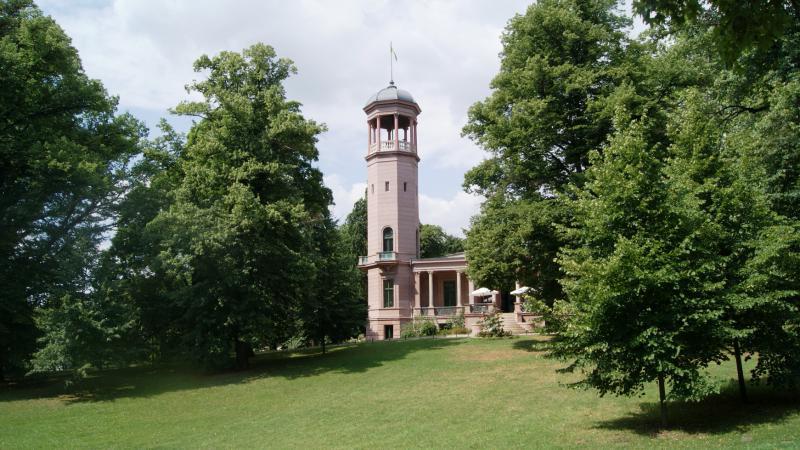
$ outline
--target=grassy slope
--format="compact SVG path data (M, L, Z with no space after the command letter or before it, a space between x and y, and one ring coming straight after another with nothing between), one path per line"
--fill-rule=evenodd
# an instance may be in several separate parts
M336 349L327 355L274 355L262 358L250 372L208 375L185 371L139 369L108 373L66 390L62 384L8 389L0 393L0 448L35 447L358 447L560 447L621 445L644 447L706 447L740 445L800 447L800 402L765 392L752 392L753 403L742 407L731 393L697 404L671 406L672 431L658 432L653 388L643 398L599 398L595 393L568 389L559 384L571 379L553 372L560 365L541 356L541 342L527 338L506 340L429 340L366 344ZM712 368L715 375L726 380L735 375L732 365Z

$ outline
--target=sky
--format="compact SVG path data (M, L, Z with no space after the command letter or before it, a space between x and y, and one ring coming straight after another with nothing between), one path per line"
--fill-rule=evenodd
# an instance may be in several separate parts
M366 188L366 129L363 108L366 99L389 83L389 46L391 41L398 59L394 64L394 81L400 88L410 91L422 109L419 124L420 222L439 225L450 233L462 236L471 216L477 213L482 199L462 191L463 174L486 157L486 153L460 134L470 105L490 95L490 82L499 69L500 37L510 17L524 13L530 1L508 0L475 1L450 0L420 1L396 0L301 0L285 1L243 0L235 1L183 0L39 0L39 7L62 26L79 52L87 76L101 80L110 94L118 96L120 110L131 112L153 129L162 116L184 133L191 125L191 119L169 115L168 109L189 97L184 86L203 76L192 71L192 63L202 54L213 55L225 50L240 51L259 41L273 46L279 56L293 60L299 72L286 82L287 98L301 102L304 116L327 125L328 131L319 137L319 163L326 185L333 191L335 204L331 209L334 217L343 220Z

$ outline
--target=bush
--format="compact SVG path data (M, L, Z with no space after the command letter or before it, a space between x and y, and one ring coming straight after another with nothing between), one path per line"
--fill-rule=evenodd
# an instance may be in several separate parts
M512 334L503 328L502 316L500 314L498 310L484 317L484 320L479 323L481 330L478 334L479 337L504 337L509 336Z
M460 313L454 316L449 319L445 325L448 328L465 328L465 319L463 313Z
M435 322L429 318L425 317L425 318L416 319L403 325L400 336L402 338L408 338L426 336L432 336L438 333L438 328Z
M470 330L463 326L454 326L450 327L443 327L439 332L440 335L459 335L470 334Z

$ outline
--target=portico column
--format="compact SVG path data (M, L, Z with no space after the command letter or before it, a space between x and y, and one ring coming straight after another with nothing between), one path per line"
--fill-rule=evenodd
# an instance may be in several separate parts
M428 271L428 285L429 303L429 307L432 308L434 307L434 294L433 271ZM433 311L431 311L431 314L433 314Z
M421 289L420 276L420 272L414 272L414 291L415 295L414 302L414 309L421 308Z
M460 307L462 306L462 295L461 297L462 291L461 287L462 279L461 281L462 275L462 271L458 270L456 274L456 288L457 302L457 306Z
M399 116L398 114L394 114L394 148L396 151L399 150Z
M474 288L474 284L473 282L470 278L468 281L468 291L469 289L468 295L469 301L469 305L474 305L474 297L471 293L475 290Z

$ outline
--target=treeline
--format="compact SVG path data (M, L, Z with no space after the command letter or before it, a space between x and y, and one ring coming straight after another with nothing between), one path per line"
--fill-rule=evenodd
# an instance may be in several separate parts
M117 113L117 99L84 73L77 53L60 27L28 0L0 0L0 279L0 378L44 371L75 371L167 359L191 360L210 368L245 367L254 350L290 345L321 344L345 340L362 332L367 311L351 238L337 227L328 210L333 198L317 168L317 137L325 127L302 116L299 103L286 99L283 82L296 70L291 61L278 57L272 48L259 43L241 52L199 57L193 67L202 79L188 86L199 100L182 102L172 112L195 119L186 137L162 121L160 137L150 140L145 126L129 114Z
M744 354L756 358L752 379L795 389L800 378L800 45L800 13L795 2L720 2L633 0L634 9L649 25L637 39L628 35L632 20L620 13L614 0L541 0L510 21L502 38L501 70L492 82L493 94L472 106L464 133L490 152L489 158L466 174L464 188L488 197L466 238L470 276L484 286L511 286L518 280L533 288L538 301L569 310L571 319L557 342L554 354L568 363L567 370L583 374L577 385L619 395L638 394L652 381L659 384L662 399L699 399L721 388L708 380L704 368L731 358L739 363ZM744 374L739 370L742 396L746 396Z

